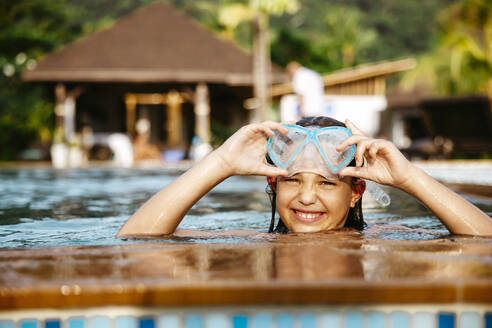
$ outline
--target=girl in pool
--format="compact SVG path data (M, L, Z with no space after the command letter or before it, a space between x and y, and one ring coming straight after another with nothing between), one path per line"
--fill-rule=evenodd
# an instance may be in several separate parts
M414 196L436 215L452 234L492 235L492 219L476 207L411 164L391 142L367 137L349 120L345 124L327 117L301 119L296 125L286 125L274 122L267 122L247 125L240 129L221 146L151 198L122 226L117 237L173 234L189 209L203 196L215 186L232 175L262 175L266 177L273 194L272 208L272 222L269 232L315 232L338 229L346 227L362 230L364 226L360 201L366 186L364 179L398 188ZM277 227L273 230L275 207L280 217Z

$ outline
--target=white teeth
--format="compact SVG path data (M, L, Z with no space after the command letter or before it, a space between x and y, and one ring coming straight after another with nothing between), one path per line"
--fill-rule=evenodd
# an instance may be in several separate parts
M317 217L318 217L319 214L310 214L297 211L297 213L296 214L301 217L307 219L313 219Z

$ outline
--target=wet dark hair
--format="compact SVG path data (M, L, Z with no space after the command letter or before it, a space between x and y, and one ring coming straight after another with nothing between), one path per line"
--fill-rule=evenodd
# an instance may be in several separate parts
M362 206L362 196L357 202L354 207L349 209L348 215L344 227L353 228L359 230L363 230L366 225L363 219ZM311 126L318 126L323 127L336 126L347 127L344 123L329 117L321 116L316 117L306 117L295 123L302 127ZM283 233L290 232L280 217L275 229L274 230L276 207L276 192L268 185L266 191L269 196L272 208L270 226L268 232ZM268 163L273 164L273 163L267 153L266 159ZM355 159L350 162L348 166L355 166Z

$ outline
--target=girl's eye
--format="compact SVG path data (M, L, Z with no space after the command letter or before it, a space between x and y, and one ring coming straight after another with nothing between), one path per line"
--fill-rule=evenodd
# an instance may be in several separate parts
M336 183L329 181L325 180L320 182L322 183L320 184L327 186L335 186L336 184Z
M298 179L294 178L287 178L282 181L288 182L295 183L293 182L298 182Z

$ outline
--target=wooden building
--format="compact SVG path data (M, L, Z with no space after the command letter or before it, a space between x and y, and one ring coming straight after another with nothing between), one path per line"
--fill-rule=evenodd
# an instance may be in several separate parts
M356 122L361 129L367 134L373 136L387 135L391 120L390 113L385 110L387 105L386 88L386 79L390 76L413 68L417 62L412 58L366 64L360 66L348 68L322 75L325 96L324 105L319 114L330 116L340 120L350 119ZM271 97L280 100L281 114L286 113L290 116L294 112L297 101L293 91L292 82L273 85L271 89ZM290 120L294 118L286 118Z
M236 127L248 122L248 112L242 106L244 100L252 97L252 56L238 47L230 41L222 39L196 22L178 12L168 4L158 1L119 20L111 27L79 40L43 58L34 70L24 72L24 81L51 83L56 89L56 112L60 124L64 124L67 138L84 126L90 126L95 133L125 132L132 136L135 134L135 123L138 118L145 117L151 121L151 141L161 147L186 148L193 136L197 134L205 141L209 141L211 121L217 122L217 126ZM281 69L273 67L272 81L280 82L287 78Z
M406 71L415 67L416 63L415 59L410 58L393 61L386 61L377 63L367 64L355 67L348 68L328 73L322 76L325 90L325 94L338 95L385 95L386 91L386 78L397 73ZM272 85L271 95L273 98L294 93L291 82Z

